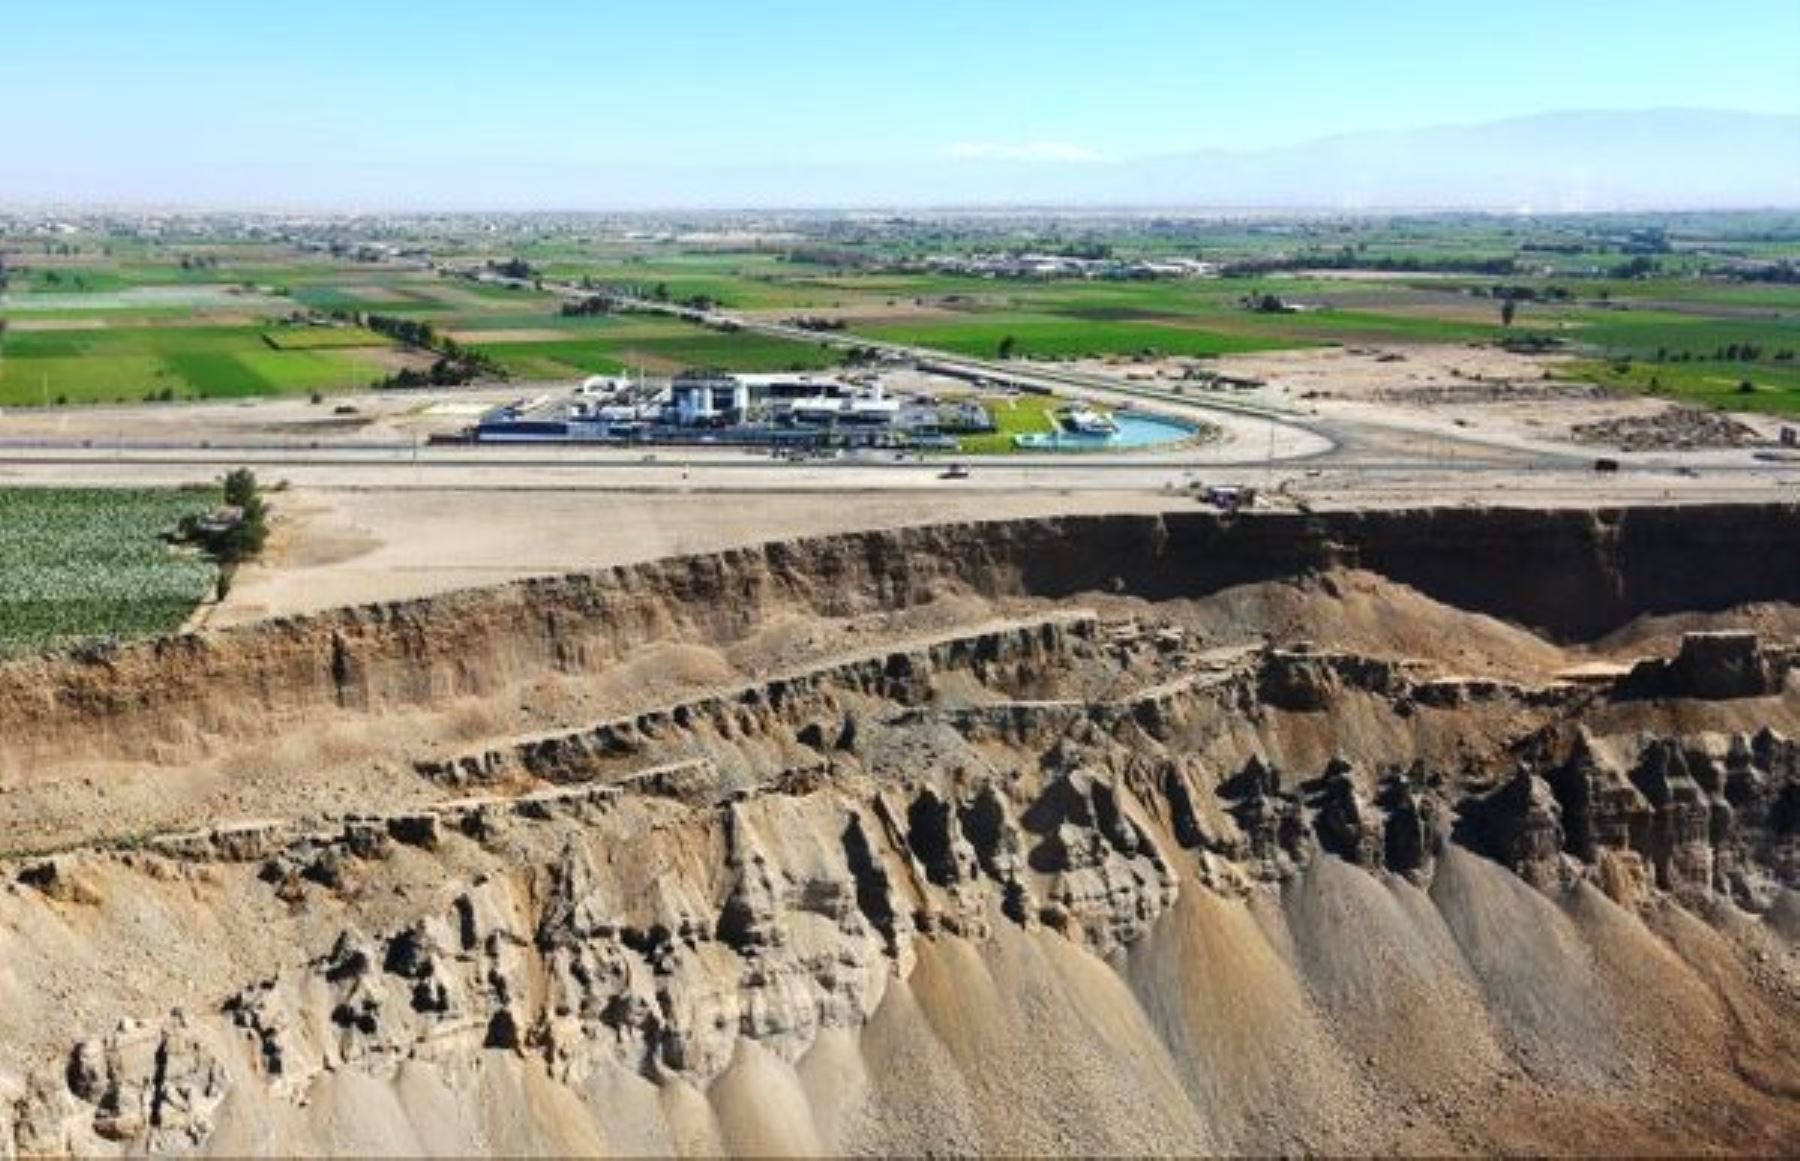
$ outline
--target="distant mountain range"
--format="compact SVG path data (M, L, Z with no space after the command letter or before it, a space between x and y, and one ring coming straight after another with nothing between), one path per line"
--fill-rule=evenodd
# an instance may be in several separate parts
M1088 149L1065 143L948 145L940 155L824 165L630 165L554 156L532 160L440 159L404 163L379 157L281 158L254 165L192 163L67 174L31 171L0 192L0 198L57 201L79 188L90 199L179 204L205 188L210 204L385 209L659 210L766 208L1079 207L1307 210L1472 209L1547 212L1629 209L1800 208L1800 116L1686 109L1552 112L1481 124L1350 134L1257 151L1213 149L1136 159L1103 159Z
M1081 192L1105 200L1295 207L1471 207L1549 211L1582 209L1800 206L1800 117L1679 109L1555 112L1483 124L1337 136L1287 148L1248 152L1207 151L1126 163L1112 172L1078 176L1096 181Z
M1625 209L1800 207L1800 116L1683 109L1553 112L1488 123L1333 136L1294 146L1256 150L1206 150L1124 161L1073 160L1045 147L1043 160L963 155L899 165L693 169L643 173L644 188L663 188L672 204L687 206L998 205L1309 209L1485 209L1548 212Z

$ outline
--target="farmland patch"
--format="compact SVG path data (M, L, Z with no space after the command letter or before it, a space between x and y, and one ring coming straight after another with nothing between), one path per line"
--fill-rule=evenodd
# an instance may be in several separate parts
M185 516L203 514L218 498L212 490L0 489L0 654L74 645L95 640L126 639L174 631L214 588L218 571L211 559L172 547L164 538Z

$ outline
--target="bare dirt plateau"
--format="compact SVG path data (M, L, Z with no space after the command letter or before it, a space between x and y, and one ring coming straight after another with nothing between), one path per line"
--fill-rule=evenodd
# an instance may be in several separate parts
M1774 444L1783 422L1778 417L1719 414L1655 398L1608 391L1586 383L1566 381L1557 374L1568 357L1518 353L1487 345L1415 344L1316 349L1227 356L1204 364L1209 371L1265 385L1248 392L1247 397L1307 405L1320 414L1404 421L1430 419L1468 434L1551 445L1570 442L1611 446L1627 450L1682 450Z
M262 620L76 657L17 659L0 673L0 1153L997 1153L1790 1151L1800 1124L1800 510L1785 505L1674 508L1072 515L839 534L678 557L680 530L645 531L642 552L615 567ZM381 528L306 539L319 564L377 551ZM548 569L568 558L518 542Z
M242 571L224 603L201 611L201 624L218 627L339 606L425 596L455 589L745 546L787 537L902 527L962 519L1158 511L1170 504L1166 496L1149 490L1139 494L1054 492L958 495L790 494L729 495L561 490L342 490L301 487L273 498L274 533L268 553Z

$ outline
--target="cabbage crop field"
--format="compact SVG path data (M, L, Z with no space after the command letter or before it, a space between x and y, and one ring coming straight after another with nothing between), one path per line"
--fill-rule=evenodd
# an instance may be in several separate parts
M131 639L176 630L216 586L218 567L205 554L173 546L165 538L186 515L204 513L220 500L213 489L124 490L0 488L0 655Z

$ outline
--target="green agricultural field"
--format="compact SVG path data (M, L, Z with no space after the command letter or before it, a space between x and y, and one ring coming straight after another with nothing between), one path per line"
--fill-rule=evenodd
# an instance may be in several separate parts
M451 310L450 304L402 293L390 284L364 285L344 285L328 283L317 283L297 287L291 292L294 303L322 312L338 311L406 315Z
M111 259L89 253L34 268L15 252L7 257L11 285L0 303L0 320L18 322L0 334L0 406L224 398L363 388L394 371L393 341L355 325L320 326L288 321L296 312L326 315L384 314L420 320L485 352L513 377L558 379L637 366L658 373L705 365L748 371L836 365L837 351L811 344L748 334L727 334L656 316L564 318L559 295L441 276L412 266L374 266L268 246L220 244L188 246L124 246ZM773 257L674 255L657 271L614 261L570 263L571 267L630 277L667 273L678 293L715 293L760 302L782 300L757 280L784 266Z
M1563 336L1612 358L1628 356L1643 359L1687 355L1695 359L1711 358L1727 347L1758 347L1762 358L1771 360L1783 350L1800 359L1800 313L1762 318L1717 317L1663 310L1585 311L1576 317Z
M1584 311L1559 334L1591 357L1565 365L1558 374L1611 387L1659 395L1723 409L1788 413L1800 412L1800 314L1759 317L1722 317L1662 309L1636 309L1628 311Z
M379 348L391 346L392 342L387 337L361 327L349 326L339 327L307 326L303 325L273 329L263 332L263 340L273 349L282 351L360 348Z
M1800 414L1800 367L1789 365L1745 365L1736 363L1694 362L1665 364L1592 360L1579 360L1560 366L1558 376L1573 381L1595 383L1616 389L1634 391L1727 410Z
M236 356L236 361L248 374L247 380L234 378L218 385L206 394L211 397L301 393L364 388L384 376L388 369L373 350L366 347L346 350L293 351L248 350Z
M137 354L93 355L76 358L20 357L10 353L11 341L0 352L0 407L45 405L74 402L138 401L148 394L186 384L159 356Z
M386 372L372 347L383 341L376 337L367 346L345 349L272 350L263 327L136 325L95 330L11 331L0 337L0 406L93 402L132 402L155 396L177 399L232 398L307 391L365 387Z
M1096 321L1050 315L974 314L967 320L885 324L857 327L857 333L884 340L924 346L975 357L996 358L1005 339L1013 339L1012 354L1019 357L1061 358L1150 353L1169 355L1207 356L1307 345L1283 339L1231 334L1161 323Z
M543 341L470 342L471 346L496 359L512 376L523 378L566 378L581 374L612 373L635 365L659 373L697 367L714 367L747 372L831 367L840 362L841 354L835 348L749 333L722 333L672 319L626 316L586 328L574 335Z
M1423 343L1432 342L1472 342L1497 338L1502 332L1501 326L1434 317L1361 310L1328 309L1294 314L1257 314L1241 310L1235 320L1225 324L1243 333L1263 336L1271 342L1279 338L1289 346L1383 342Z
M594 374L615 374L625 370L626 364L613 354L611 348L596 342L546 342L473 343L469 345L491 358L510 376L516 379L533 380L567 379Z
M429 320L433 326L444 332L468 332L471 341L479 341L482 332L553 330L568 333L569 338L586 337L585 332L604 332L617 333L617 328L628 325L627 318L648 316L569 316L541 311L502 310L477 312L461 311L451 314L433 316Z
M571 283L587 278L597 285L635 286L648 292L661 285L671 300L685 300L699 295L711 298L731 309L759 310L828 305L833 299L832 289L809 281L824 268L783 261L773 255L689 253L662 250L651 256L610 257L585 255L562 249L545 252L527 249L523 255L548 278Z
M71 270L54 269L34 270L13 281L8 290L15 295L76 295L121 291L135 284L115 271L79 268Z
M202 514L219 500L214 489L175 490L41 489L0 489L0 654L70 646L97 640L127 639L174 631L215 589L218 568L209 558L170 546L163 538L184 516Z
M715 367L746 372L828 368L841 363L841 352L836 348L773 337L740 333L730 334L691 328L689 333L634 341L618 351L621 358L660 362L666 366L693 367Z
M0 312L26 317L57 315L127 317L158 312L183 311L190 318L197 312L239 313L288 309L287 299L234 285L202 284L198 285L131 285L123 288L69 293L8 294L0 304Z
M1352 284L1315 279L1279 279L1146 282L1060 281L1035 283L961 282L890 289L956 315L871 323L854 328L876 337L912 342L976 356L994 356L1000 340L1011 333L1019 355L1047 358L1153 353L1169 355L1204 356L1371 341L1418 342L1482 341L1499 334L1498 309L1447 290L1422 291L1395 283ZM1286 314L1246 311L1240 300L1265 293L1314 308Z

